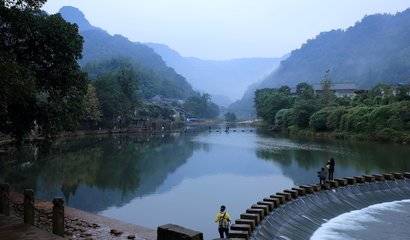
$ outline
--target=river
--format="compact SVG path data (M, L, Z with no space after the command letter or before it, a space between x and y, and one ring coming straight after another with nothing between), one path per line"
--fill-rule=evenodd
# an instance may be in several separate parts
M224 204L234 220L251 205L265 197L284 189L297 185L317 182L316 172L331 157L336 158L336 176L349 176L370 173L410 170L410 147L390 144L347 142L324 140L314 140L292 139L264 134L250 128L235 128L228 133L222 132L213 132L181 133L158 135L127 135L86 137L58 141L51 146L27 146L12 156L17 162L0 161L0 180L11 183L15 189L33 188L37 198L50 200L57 196L64 197L68 205L72 207L155 229L158 225L173 223L204 232L205 239L217 238L217 232L214 217L220 205Z

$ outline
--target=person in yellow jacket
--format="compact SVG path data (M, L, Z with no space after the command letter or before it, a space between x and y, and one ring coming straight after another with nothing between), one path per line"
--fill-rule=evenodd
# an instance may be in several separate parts
M217 213L216 217L215 222L218 223L218 229L220 237L220 238L224 239L224 233L227 239L229 236L229 228L230 222L231 222L229 213L227 213L225 205L220 207L220 212Z

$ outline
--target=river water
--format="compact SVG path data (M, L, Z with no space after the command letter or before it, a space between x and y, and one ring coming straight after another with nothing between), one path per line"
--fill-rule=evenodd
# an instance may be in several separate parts
M0 161L0 180L11 183L15 189L34 188L37 198L49 200L57 196L63 196L69 206L155 229L158 225L173 223L204 232L206 240L218 237L214 217L221 204L225 205L234 220L251 205L265 197L284 189L297 185L317 182L316 172L332 156L336 161L336 177L382 172L410 170L410 147L391 144L345 142L325 140L318 141L287 138L260 133L250 128L238 128L228 132L208 132L155 135L133 135L86 137L78 139L60 140L51 146L27 146L13 156L18 162Z

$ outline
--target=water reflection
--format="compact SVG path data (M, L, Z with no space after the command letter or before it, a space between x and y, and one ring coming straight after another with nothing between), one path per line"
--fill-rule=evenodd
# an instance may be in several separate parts
M336 159L337 163L335 177L341 177L374 173L400 171L406 171L410 170L410 149L406 146L391 144L369 143L358 142L324 141L319 141L277 138L273 146L268 146L264 143L260 143L256 153L259 158L277 163L279 163L284 174L292 179L297 184L317 182L315 173L332 157Z
M410 170L410 148L398 145L353 143L330 141L297 140L271 136L253 131L237 129L235 132L205 132L194 134L155 136L144 136L140 135L107 137L89 137L60 141L50 146L27 146L13 156L18 162L0 161L0 179L11 183L15 189L34 188L38 198L51 199L57 196L63 196L69 206L101 214L121 220L153 228L161 224L172 223L203 231L207 240L216 237L216 230L213 221L214 215L221 204L227 205L233 218L237 218L241 212L260 199L285 188L298 184L316 182L316 172L331 156L336 159L336 176L347 176L368 173Z
M59 142L46 151L42 151L41 155L35 162L33 153L38 152L38 146L25 147L24 153L18 153L19 163L5 167L2 175L5 181L11 183L15 189L21 191L25 188L35 189L37 197L44 199L51 199L56 196L64 196L69 206L89 211L96 212L103 210L111 206L120 206L139 196L154 193L167 176L183 164L192 154L195 148L204 148L203 144L195 144L188 139L168 135L166 136L124 136L96 138L91 137Z

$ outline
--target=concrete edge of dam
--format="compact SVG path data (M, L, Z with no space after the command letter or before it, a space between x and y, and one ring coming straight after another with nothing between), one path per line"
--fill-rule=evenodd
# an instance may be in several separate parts
M340 178L333 180L321 185L304 185L298 186L275 193L262 199L251 206L244 213L240 214L240 218L234 221L230 228L230 239L253 239L257 240L264 239L279 239L283 240L290 239L294 240L301 239L307 239L324 223L330 219L347 212L364 208L374 204L406 199L410 199L410 173L391 173L368 175Z

